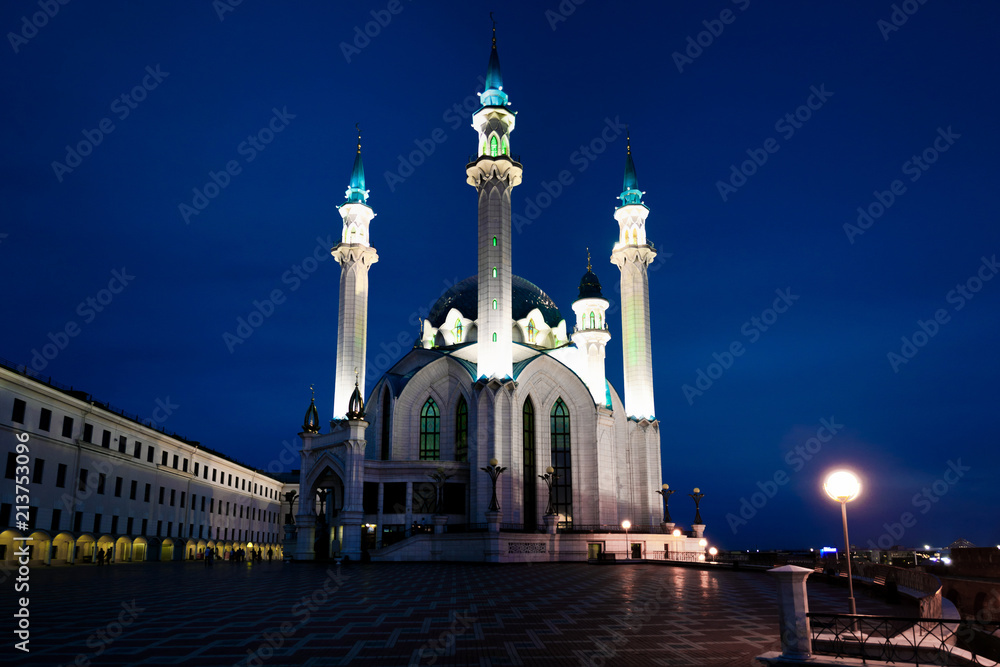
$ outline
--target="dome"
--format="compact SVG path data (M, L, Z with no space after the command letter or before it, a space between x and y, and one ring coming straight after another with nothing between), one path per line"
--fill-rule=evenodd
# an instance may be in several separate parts
M514 320L526 318L532 309L537 308L542 314L545 322L551 327L555 327L564 319L554 301L543 291L528 280L515 275L512 279L512 315ZM441 327L449 310L454 308L461 312L464 317L474 320L478 319L478 276L470 276L451 287L436 301L427 318L434 327Z
M578 299L593 298L604 298L601 291L601 285L596 275L588 267L588 271L584 275L581 280L579 287L579 294Z

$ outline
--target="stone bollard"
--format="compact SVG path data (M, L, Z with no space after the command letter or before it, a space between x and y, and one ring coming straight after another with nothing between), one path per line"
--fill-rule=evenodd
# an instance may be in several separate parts
M803 659L811 656L811 632L808 616L808 599L806 589L806 579L814 570L791 565L770 569L768 572L776 576L779 608L779 626L783 658Z
M557 534L558 515L552 514L550 515L544 515L543 518L547 534L552 535Z

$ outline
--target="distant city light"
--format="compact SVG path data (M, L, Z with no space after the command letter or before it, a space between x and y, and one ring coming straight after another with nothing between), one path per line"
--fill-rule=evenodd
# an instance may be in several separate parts
M931 546L925 544L924 547L925 550L930 550L931 548Z
M949 565L950 565L952 561L950 557L943 557L941 560L944 564Z

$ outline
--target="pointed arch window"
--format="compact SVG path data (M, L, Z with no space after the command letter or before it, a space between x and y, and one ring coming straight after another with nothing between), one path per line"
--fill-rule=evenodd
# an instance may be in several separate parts
M497 333L494 332L492 335L492 342L497 342Z
M534 319L529 319L527 330L528 336L528 342L531 344L535 344L538 330L533 320Z
M497 278L498 276L498 271L496 267L493 267L492 270L492 276L493 278Z
M632 237L633 245L638 245L637 234L637 230L633 229L632 233Z
M456 318L455 324L452 330L454 337L454 342L457 344L462 342L463 328L462 322L460 318Z
M388 387L383 392L382 408L380 416L381 424L381 431L380 456L381 460L389 460L391 448L390 413L390 399Z
M501 143L501 155L509 155L509 147L508 140L506 136L504 136Z
M492 308L493 310L497 310L498 308L498 302L495 298L493 301L492 299Z
M553 509L558 516L558 522L566 528L572 524L573 509L572 504L572 465L570 441L570 417L568 409L563 400L559 397L550 412L551 454L552 465L557 476L552 486L553 492Z
M597 315L597 320L598 328L603 328L602 317L602 313L598 312Z
M456 410L455 453L455 460L459 462L466 462L468 459L468 406L465 398L462 395L459 399Z
M498 157L498 143L497 139L495 135L490 137L490 157Z
M419 455L420 460L440 460L440 415L438 407L432 398L428 398L421 409L420 416Z
M590 328L592 329L596 328L595 319L595 315L594 311L590 311Z
M492 246L495 247L498 245L498 241L496 236L493 236L492 239Z
M523 522L526 528L535 526L537 522L537 495L538 481L536 475L536 463L534 410L532 401L529 396L525 401L522 410L522 438L523 466L524 472L522 485L523 493Z

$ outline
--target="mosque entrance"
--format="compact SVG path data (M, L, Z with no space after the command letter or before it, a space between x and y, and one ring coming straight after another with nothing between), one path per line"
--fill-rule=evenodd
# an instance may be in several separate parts
M343 507L344 499L344 486L342 480L330 467L326 467L314 482L312 495L314 502L316 517L314 550L315 560L329 560L340 556L342 531L340 521L340 513Z

